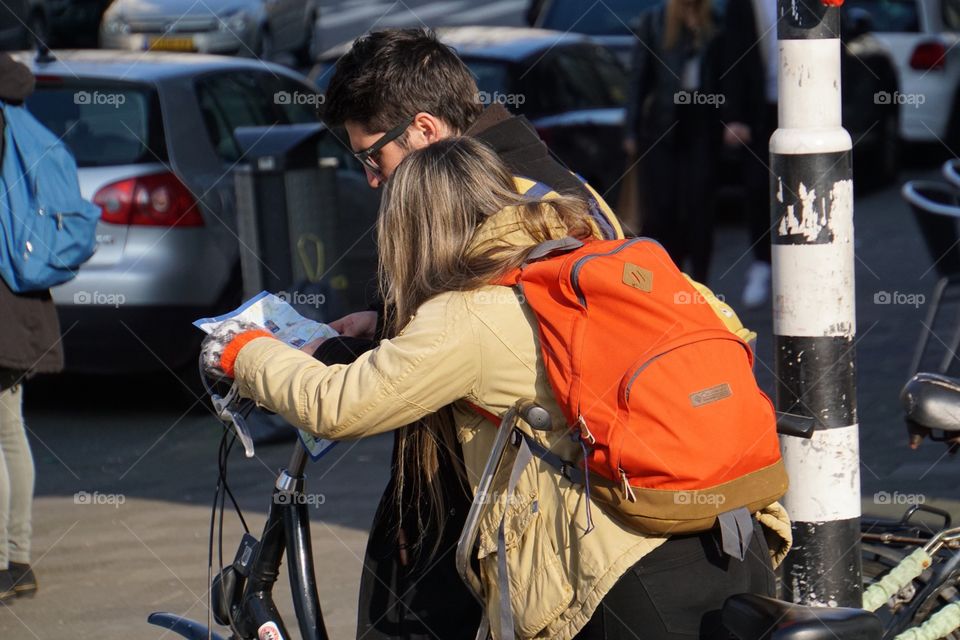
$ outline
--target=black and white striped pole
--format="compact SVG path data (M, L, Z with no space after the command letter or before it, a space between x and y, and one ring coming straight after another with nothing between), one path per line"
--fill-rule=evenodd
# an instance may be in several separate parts
M791 483L784 503L793 521L794 547L785 562L783 580L787 599L808 605L861 607L859 439L856 411L853 194L850 135L841 126L840 64L841 58L839 0L787 0L778 0L778 126L770 141L774 328L778 410L815 416L818 428L811 440L783 436L781 444Z

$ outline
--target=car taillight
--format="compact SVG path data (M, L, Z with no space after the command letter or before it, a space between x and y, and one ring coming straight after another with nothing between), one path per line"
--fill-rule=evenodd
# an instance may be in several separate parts
M137 177L112 183L98 190L92 201L101 207L101 219L105 222L116 224L179 227L203 226L204 222L198 205L192 194L174 174L168 172Z
M911 68L918 70L928 71L933 70L940 70L944 69L947 50L944 44L936 41L919 43L911 55L910 64Z
M35 76L35 81L37 85L56 86L62 86L64 83L63 78L59 76L41 74Z

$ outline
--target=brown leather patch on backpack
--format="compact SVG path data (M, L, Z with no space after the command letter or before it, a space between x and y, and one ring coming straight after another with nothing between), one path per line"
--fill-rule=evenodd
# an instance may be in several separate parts
M625 263L623 271L622 281L626 284L637 289L647 292L651 292L653 284L653 272L631 263Z
M723 383L718 385L692 393L689 397L693 407L698 407L730 397L733 394L729 384Z

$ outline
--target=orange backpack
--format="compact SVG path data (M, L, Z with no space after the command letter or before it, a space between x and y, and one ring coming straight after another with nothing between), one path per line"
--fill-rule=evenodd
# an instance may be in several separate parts
M534 251L523 266L498 283L518 287L537 318L542 355L549 381L569 425L578 430L589 472L576 474L611 515L637 531L656 534L704 531L719 523L742 529L750 524L742 518L778 500L787 490L787 477L780 455L773 404L757 385L752 369L753 354L748 344L731 333L657 242L647 238L582 242L570 238L546 243ZM534 453L560 469L570 479L569 464L536 445ZM737 515L725 521L724 514Z

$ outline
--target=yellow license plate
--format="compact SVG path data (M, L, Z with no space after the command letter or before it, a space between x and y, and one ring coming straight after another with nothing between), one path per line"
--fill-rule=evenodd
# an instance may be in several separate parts
M175 51L195 51L194 41L192 37L156 37L151 40L149 50Z

